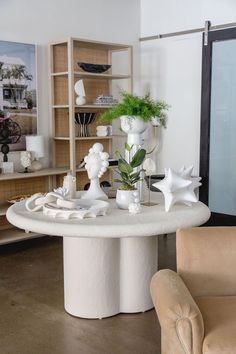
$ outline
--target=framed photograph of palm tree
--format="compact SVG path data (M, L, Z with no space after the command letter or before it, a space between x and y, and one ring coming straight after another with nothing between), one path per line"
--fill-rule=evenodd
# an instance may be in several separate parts
M10 115L10 119L19 125L21 132L21 137L16 144L10 144L10 150L25 150L25 135L37 134L37 87L36 64L36 46L32 44L28 44L5 41L0 41L0 110L8 116Z

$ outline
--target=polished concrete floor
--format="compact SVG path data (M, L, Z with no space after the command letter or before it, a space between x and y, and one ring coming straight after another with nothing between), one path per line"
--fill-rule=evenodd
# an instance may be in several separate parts
M122 314L102 320L88 320L72 317L64 311L63 302L63 285L62 242L61 238L51 237L45 237L0 247L0 354L141 354L160 354L160 327L154 310L139 314ZM175 238L173 234L166 237L159 236L159 268L168 268L175 269Z

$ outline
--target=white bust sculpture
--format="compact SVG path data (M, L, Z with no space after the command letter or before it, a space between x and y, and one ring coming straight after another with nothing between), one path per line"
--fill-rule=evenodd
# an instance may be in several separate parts
M90 180L90 185L89 190L85 192L81 198L86 199L92 199L107 200L108 198L106 194L103 191L100 186L99 179L106 171L109 165L108 159L109 157L108 153L103 152L103 145L99 143L95 143L91 149L90 147L89 154L84 158L85 164L85 169L87 170L88 176Z

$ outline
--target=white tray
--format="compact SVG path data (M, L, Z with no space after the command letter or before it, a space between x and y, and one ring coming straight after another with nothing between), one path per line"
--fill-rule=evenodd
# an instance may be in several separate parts
M49 203L44 205L43 208L43 213L48 216L50 216L56 218L69 219L76 218L80 219L92 217L102 216L106 215L107 210L109 206L109 203L101 200L78 199L73 201L77 202L76 203L76 208L72 209L68 209L63 207L59 207L57 204L53 203Z

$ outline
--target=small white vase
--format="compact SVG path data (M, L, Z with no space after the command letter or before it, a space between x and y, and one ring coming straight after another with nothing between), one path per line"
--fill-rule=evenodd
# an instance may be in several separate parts
M134 202L134 194L135 190L119 190L118 188L116 196L116 203L118 207L118 208L122 209L126 209L128 210L129 205Z
M141 143L141 134L146 130L148 126L147 123L143 121L140 117L132 116L122 116L120 117L121 123L121 128L128 136L127 142L130 146L133 145L140 145Z

